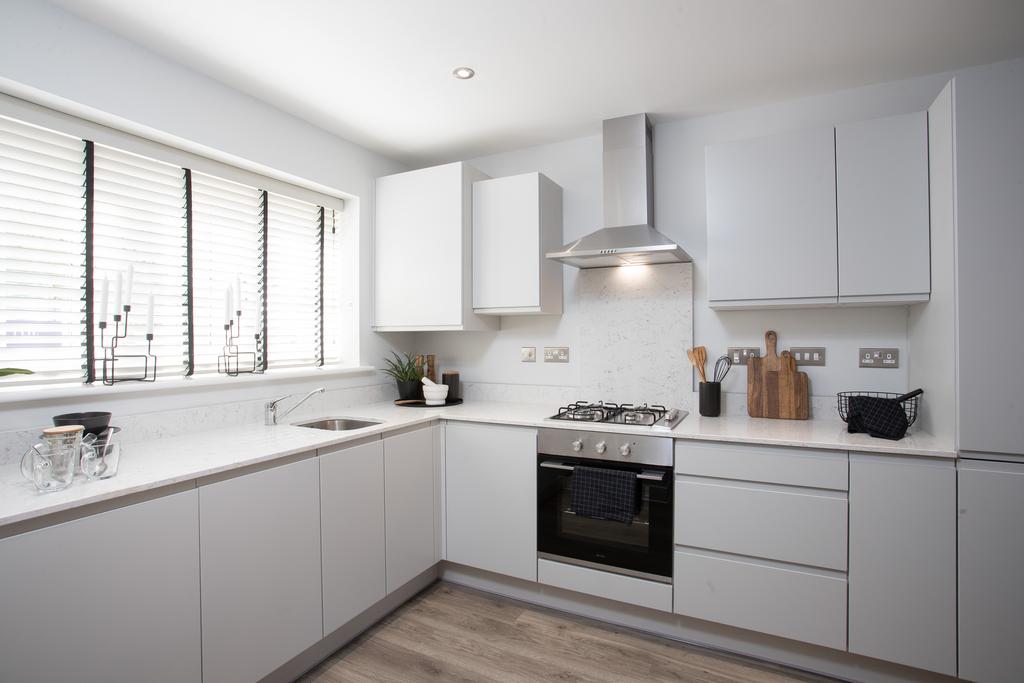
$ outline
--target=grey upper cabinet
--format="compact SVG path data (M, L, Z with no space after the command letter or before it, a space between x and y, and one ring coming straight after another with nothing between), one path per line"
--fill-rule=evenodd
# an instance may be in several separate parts
M957 624L956 587L956 476L954 462L890 455L850 454L849 585L849 652L949 675L956 675Z
M529 173L473 182L473 307L479 315L561 314L563 307L563 268L561 263L544 257L546 253L558 249L562 243L562 188L541 173Z
M960 460L958 476L958 527L959 677L980 683L1008 683L1019 681L1024 667L1024 583L1021 579L1021 568L1024 563L1024 536L1019 525L1024 518L1024 464Z
M323 638L321 574L319 477L316 457L199 487L203 665L203 680L221 683L256 681L270 673Z
M708 252L708 298L712 308L739 308L765 306L821 305L836 302L838 296L834 133L831 126L768 137L710 145L706 149Z
M836 172L839 251L839 303L911 302L928 300L930 290L928 125L926 111L836 126Z
M66 681L101 683L136 681L179 683L202 681L200 632L198 495L194 489L0 540L0 680L23 683Z
M324 634L328 635L386 596L385 573L384 467L383 443L380 439L368 443L320 453L320 479L324 620Z
M928 300L930 292L930 247L927 113L915 113L761 138L710 145L706 148L706 169L709 305L716 309L876 303L909 303Z
M536 471L537 433L534 429L488 425L452 423L446 426L446 449L445 454L447 526L447 560L530 581L537 581L537 486Z
M386 571L386 590L390 594L438 562L437 525L438 513L436 495L434 448L438 427L432 426L413 430L384 439Z

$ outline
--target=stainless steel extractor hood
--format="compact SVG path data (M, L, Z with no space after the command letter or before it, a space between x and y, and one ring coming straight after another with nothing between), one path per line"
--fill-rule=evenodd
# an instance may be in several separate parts
M547 257L581 268L684 262L691 262L692 258L677 244L654 229L653 162L652 128L646 114L638 114L603 121L603 159L604 227L562 247L558 251L546 253Z

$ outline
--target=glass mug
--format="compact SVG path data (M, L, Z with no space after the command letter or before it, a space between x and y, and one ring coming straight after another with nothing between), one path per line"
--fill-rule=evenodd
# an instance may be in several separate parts
M105 479L116 475L120 456L120 445L117 436L120 431L120 427L110 427L101 434L95 443L88 442L88 436L85 437L80 461L82 473L90 480Z
M50 492L63 490L71 484L82 454L90 454L93 450L92 443L96 440L96 436L91 434L82 437L84 427L77 425L47 428L42 433L43 441L32 446L22 457L21 470L24 477L34 483L39 492Z

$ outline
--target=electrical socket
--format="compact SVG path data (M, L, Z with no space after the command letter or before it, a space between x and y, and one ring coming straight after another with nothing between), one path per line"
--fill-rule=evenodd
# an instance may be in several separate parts
M758 347L730 347L726 350L728 355L732 360L732 364L746 366L750 357L760 357L762 350Z
M788 349L796 361L797 366L826 366L826 347L793 347Z
M899 367L899 348L879 348L869 347L859 349L859 368L873 368L894 369Z
M536 362L536 347L521 347L521 362Z
M569 363L569 347L544 347L544 363Z

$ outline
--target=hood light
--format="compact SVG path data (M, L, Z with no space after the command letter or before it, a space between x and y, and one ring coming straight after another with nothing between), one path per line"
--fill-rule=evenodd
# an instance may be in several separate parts
M461 66L454 69L452 73L456 79L465 80L471 79L475 76L475 72L472 68L465 66Z

